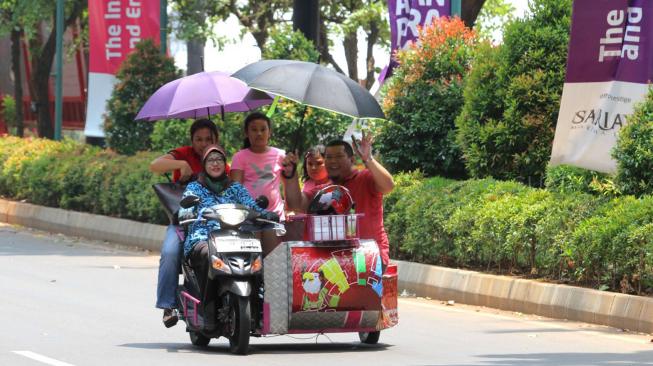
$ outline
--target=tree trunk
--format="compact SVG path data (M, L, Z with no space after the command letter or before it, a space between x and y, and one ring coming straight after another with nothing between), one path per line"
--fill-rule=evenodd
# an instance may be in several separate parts
M358 40L356 33L345 34L343 43L348 70L349 77L358 83L359 82L358 75L357 65L358 55L358 50L357 46Z
M462 12L461 18L467 27L472 28L478 16L478 15L486 0L462 0L461 9L461 14Z
M20 58L20 45L21 31L14 29L11 33L11 51L12 69L14 76L14 88L15 110L15 119L16 135L23 138L23 132L24 128L23 123L23 89L21 69Z
M189 75L204 71L204 49L206 41L202 39L196 39L187 41L187 70L186 74Z
M320 54L320 61L322 62L331 64L337 72L344 74L344 72L340 66L337 63L329 51L328 33L323 21L320 21L320 38L318 50Z
M373 54L373 48L378 40L379 32L379 28L376 23L372 23L370 27L370 32L367 37L366 65L366 70L367 72L365 82L365 87L369 90L373 85L375 81L375 60Z
M37 125L38 135L43 138L54 139L54 130L50 110L49 90L50 88L50 74L56 49L55 50L56 32L52 31L44 44L40 40L40 35L35 36L30 42L30 52L32 69L32 73L30 82L32 91L32 96L36 105L38 122Z

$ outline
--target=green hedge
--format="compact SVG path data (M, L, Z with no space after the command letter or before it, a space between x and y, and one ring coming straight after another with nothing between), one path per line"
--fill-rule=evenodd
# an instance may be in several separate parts
M651 293L653 289L653 197L595 195L571 190L559 192L529 187L521 183L488 179L456 181L438 177L426 178L418 171L395 176L396 188L384 201L386 230L391 241L391 257L419 262L544 278L631 293ZM149 173L148 166L157 153L140 153L129 157L71 141L56 142L48 140L0 137L0 195L37 204L155 223L166 223L165 217L150 186L166 179Z
M543 278L630 293L653 292L653 196L638 198L627 196L614 198L573 191L563 193L529 187L521 183L489 179L456 181L434 178L425 179L418 173L396 176L397 187L385 200L385 225L391 242L391 255L395 258L427 263Z
M148 165L158 154L144 152L128 157L119 155L113 152L81 144L68 140L61 142L39 139L23 139L11 137L0 138L0 194L15 199L25 200L31 203L154 223L166 223L165 216L151 187L154 183L166 180L149 172Z

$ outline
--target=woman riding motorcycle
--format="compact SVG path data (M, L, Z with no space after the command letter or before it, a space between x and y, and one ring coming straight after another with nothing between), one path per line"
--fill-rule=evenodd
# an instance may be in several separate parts
M237 182L230 180L225 170L226 155L223 149L216 145L210 145L204 151L202 161L203 171L198 175L199 180L189 183L182 197L193 195L199 197L200 201L198 205L194 207L180 210L179 217L197 214L202 210L217 204L237 203L248 207L260 213L262 218L274 221L279 221L279 217L276 213L265 210L259 207L243 185ZM208 271L208 245L209 233L220 228L219 224L215 219L205 221L197 221L191 225L184 243L184 256L189 258L192 266L195 270L201 288L205 288Z

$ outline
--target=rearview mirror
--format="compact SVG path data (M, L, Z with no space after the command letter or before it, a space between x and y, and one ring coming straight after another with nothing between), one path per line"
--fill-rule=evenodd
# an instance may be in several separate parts
M190 195L185 197L180 201L180 206L185 209L190 208L199 204L200 200L200 198L194 195Z

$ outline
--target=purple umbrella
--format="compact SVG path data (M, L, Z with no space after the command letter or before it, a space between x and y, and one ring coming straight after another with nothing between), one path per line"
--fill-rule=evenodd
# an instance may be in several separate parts
M151 121L176 118L201 118L216 114L223 114L227 112L242 112L251 110L272 103L272 98L265 93L252 90L242 81L234 78L225 73L217 71L201 72L172 81L159 88L147 101L136 116L136 120L146 120Z

